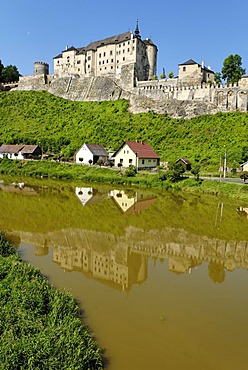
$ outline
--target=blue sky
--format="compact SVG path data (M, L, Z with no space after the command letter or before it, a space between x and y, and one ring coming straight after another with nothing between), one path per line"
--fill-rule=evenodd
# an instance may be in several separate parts
M89 42L99 40L103 38L135 29L136 22L138 18L140 31L142 38L150 37L158 47L158 65L157 74L160 75L164 66L167 75L172 70L176 76L178 72L178 64L191 58L200 63L204 60L206 66L210 65L211 69L217 72L221 71L224 59L231 54L239 54L242 58L243 65L248 75L248 49L247 34L248 24L247 20L248 6L248 0L236 0L235 2L226 0L206 1L186 0L169 0L165 1L153 0L133 0L119 1L49 0L38 1L24 0L0 0L1 25L0 38L0 58L4 65L16 65L21 75L29 75L33 73L33 63L41 60L50 64L50 73L53 73L53 57L59 54L66 46L85 47Z

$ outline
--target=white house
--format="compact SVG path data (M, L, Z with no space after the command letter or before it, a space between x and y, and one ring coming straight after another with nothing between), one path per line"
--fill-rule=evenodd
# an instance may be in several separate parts
M242 171L247 171L248 173L248 161L246 162L244 162L244 163L240 165Z
M95 164L99 159L103 160L104 163L108 161L108 153L104 147L100 145L96 144L90 144L84 143L84 144L79 150L76 154L76 163L86 164L89 165L89 161L93 161L90 163Z
M128 168L131 164L138 170L148 168L153 168L157 167L160 163L160 158L152 148L147 143L141 142L135 142L127 141L122 144L117 151L113 154L112 158L114 159L116 167L120 163L124 167Z
M6 157L10 159L18 159L20 160L34 158L32 159L37 159L41 158L42 152L40 147L36 145L14 145L4 144L0 146L0 158L2 158Z

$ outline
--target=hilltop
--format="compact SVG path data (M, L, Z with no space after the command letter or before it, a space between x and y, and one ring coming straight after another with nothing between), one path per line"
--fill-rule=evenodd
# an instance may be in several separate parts
M94 102L71 101L50 94L44 91L12 91L0 93L0 143L13 143L38 144L42 146L43 152L51 152L68 158L73 157L84 142L102 144L110 151L114 151L122 142L127 140L148 142L157 152L161 157L162 161L172 161L180 157L185 157L193 162L197 161L204 167L218 168L220 157L224 152L224 145L227 151L227 165L234 168L245 159L246 145L248 134L248 114L239 112L219 113L212 115L204 115L190 119L174 119L166 115L157 114L151 111L147 113L133 114L129 111L129 102L125 100Z

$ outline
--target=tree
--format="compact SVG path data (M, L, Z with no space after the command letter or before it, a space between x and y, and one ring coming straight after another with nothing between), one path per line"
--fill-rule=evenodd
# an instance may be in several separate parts
M200 169L200 165L198 163L196 164L193 166L192 165L191 173L195 176L196 180L199 180Z
M233 55L231 54L225 59L223 63L222 74L222 79L227 80L227 83L237 83L240 79L245 73L245 69L241 67L242 65L242 58L237 54Z
M101 167L104 163L102 159L98 159L97 164Z
M79 157L79 161L81 162L82 165L83 159L82 157L81 157Z
M168 75L169 78L174 78L174 74L171 70Z
M89 159L88 163L90 164L88 165L92 165L93 161L92 159Z
M216 72L214 75L214 80L216 84L220 84L221 82L221 73L220 72Z
M4 64L3 66L1 59L0 62L0 82L4 82L2 80L2 72L4 68Z
M1 78L2 82L14 82L19 80L20 74L16 66L10 65L8 66L7 66L2 69Z
M160 79L165 79L166 77L165 70L163 67L163 70L161 74L160 75Z

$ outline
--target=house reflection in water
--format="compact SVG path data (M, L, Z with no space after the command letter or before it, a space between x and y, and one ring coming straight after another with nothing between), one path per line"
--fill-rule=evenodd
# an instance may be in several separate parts
M105 198L107 197L107 193L91 187L76 187L75 194L76 192L76 195L84 207L87 203L87 205L92 205L100 202Z
M129 214L142 211L143 210L153 204L156 199L157 198L151 195L152 194L146 193L136 192L132 190L114 190L110 191L110 196L115 202L124 214Z

